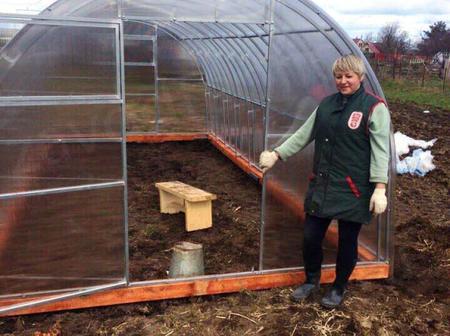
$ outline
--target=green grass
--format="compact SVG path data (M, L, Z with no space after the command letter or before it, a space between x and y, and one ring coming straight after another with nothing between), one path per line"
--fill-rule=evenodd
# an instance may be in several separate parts
M418 82L407 80L383 80L381 83L384 93L388 101L394 101L404 103L413 103L424 107L435 107L450 110L450 80L446 84L445 92L444 90L443 92L442 81L434 79L436 80L427 80L423 88L420 82Z

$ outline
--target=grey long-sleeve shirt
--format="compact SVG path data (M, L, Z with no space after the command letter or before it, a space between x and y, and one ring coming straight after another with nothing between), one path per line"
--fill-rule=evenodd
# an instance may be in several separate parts
M389 145L390 121L390 117L389 112L385 104L381 103L374 108L369 121L369 136L371 151L370 174L370 182L387 184L388 180ZM281 145L275 149L283 161L301 150L312 141L314 140L312 134L314 127L317 109L316 109L301 127Z

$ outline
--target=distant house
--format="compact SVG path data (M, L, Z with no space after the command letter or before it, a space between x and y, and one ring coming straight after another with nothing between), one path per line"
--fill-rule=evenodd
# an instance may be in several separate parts
M358 38L354 38L353 41L366 56L367 57L373 59L379 60L383 60L384 59L384 55L381 51L377 43L372 42L363 40Z

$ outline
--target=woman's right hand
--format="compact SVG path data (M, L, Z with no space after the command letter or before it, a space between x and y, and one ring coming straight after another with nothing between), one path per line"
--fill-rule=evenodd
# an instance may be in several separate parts
M260 155L259 165L262 168L263 174L268 170L273 167L278 160L279 158L278 154L274 151L263 151Z

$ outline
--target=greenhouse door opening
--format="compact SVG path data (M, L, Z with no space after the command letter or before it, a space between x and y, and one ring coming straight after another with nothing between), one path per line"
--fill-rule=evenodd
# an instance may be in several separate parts
M207 136L205 83L195 58L175 37L160 26L135 22L124 22L125 58L125 81L127 128L127 137L130 141L127 146L128 188L128 215L130 262L130 278L131 282L167 279L172 256L172 249L180 240L202 244L204 253L205 275L247 272L258 269L259 257L259 240L261 189L258 183L236 167L208 142ZM215 194L218 198L213 204L213 224L211 228L194 232L185 232L183 213L171 215L160 213L158 192L155 182L179 181ZM169 142L165 140L196 140L185 142Z

